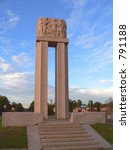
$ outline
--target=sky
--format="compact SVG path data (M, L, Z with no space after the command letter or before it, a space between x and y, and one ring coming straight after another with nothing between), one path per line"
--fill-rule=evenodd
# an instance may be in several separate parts
M58 18L66 20L67 26L67 36L69 39L68 53L69 55L69 99L80 99L87 104L89 100L105 102L109 97L112 97L113 93L113 53L113 41L112 37L113 23L113 4L112 0L27 0L0 0L0 95L6 95L11 102L13 101L22 103L27 108L34 99L35 71L35 52L36 30L36 26L38 18L41 17ZM55 51L53 48L49 48L48 80L48 103L52 98L54 101L55 95L55 68Z

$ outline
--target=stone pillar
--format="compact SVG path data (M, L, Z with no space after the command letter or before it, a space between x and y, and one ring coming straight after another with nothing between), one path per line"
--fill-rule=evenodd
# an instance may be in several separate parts
M44 114L43 115L43 118L47 119L48 117L48 42L44 41L37 41L36 44L36 59L35 76L35 102L34 106L35 105L34 109L36 109L33 111L40 113Z
M56 55L55 53L56 59L55 58L56 62L56 68L55 73L56 71L55 79L56 77L55 82L55 91L56 107L56 113L57 119L66 119L68 115L68 53L67 44L65 43L57 43L56 50Z

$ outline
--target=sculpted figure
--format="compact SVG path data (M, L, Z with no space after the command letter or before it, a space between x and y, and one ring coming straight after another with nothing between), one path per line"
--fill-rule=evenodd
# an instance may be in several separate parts
M42 25L43 34L44 36L47 32L47 28L48 20L47 18L43 18L43 27Z
M55 18L51 23L51 34L52 36L56 36L57 29L57 25L56 20Z
M40 36L47 36L58 37L65 38L66 36L66 24L64 20L55 19L47 18L39 18L37 26L37 35Z
M57 36L60 37L66 37L66 25L64 21L65 20L58 20L57 25Z
M39 18L37 26L37 35L41 36L42 34L43 36L43 23L42 18Z

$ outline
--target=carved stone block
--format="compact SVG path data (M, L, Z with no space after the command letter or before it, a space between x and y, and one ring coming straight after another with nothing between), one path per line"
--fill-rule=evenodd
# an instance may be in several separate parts
M64 20L49 18L40 18L38 19L37 30L37 36L42 36L51 37L55 37L66 38L66 31L67 27L66 26L66 22Z

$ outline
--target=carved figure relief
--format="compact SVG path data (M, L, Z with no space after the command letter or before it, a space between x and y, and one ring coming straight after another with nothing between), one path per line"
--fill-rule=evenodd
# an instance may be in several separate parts
M37 26L37 36L46 36L57 37L66 38L66 22L63 20L58 19L46 18L39 18Z

